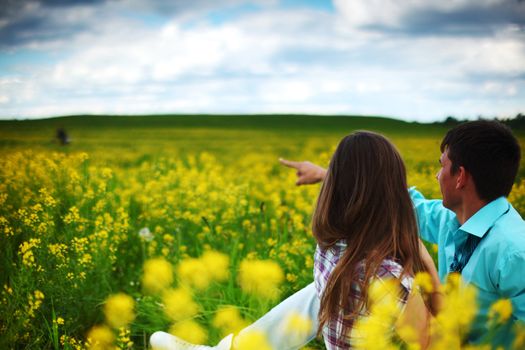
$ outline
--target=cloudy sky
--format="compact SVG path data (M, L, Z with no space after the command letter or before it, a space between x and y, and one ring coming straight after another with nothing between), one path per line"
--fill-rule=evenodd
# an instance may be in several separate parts
M451 114L459 118L476 118L480 116L512 116L525 111L525 1L515 0L244 0L32 0L0 0L0 118L32 118L71 114L215 113L297 113L383 115L409 120L425 121L440 120Z

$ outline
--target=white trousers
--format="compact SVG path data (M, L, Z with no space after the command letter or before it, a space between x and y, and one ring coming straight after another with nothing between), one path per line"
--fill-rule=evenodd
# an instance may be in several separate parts
M318 315L320 304L313 281L312 283L290 296L273 308L259 319L249 326L241 331L238 335L255 330L264 332L268 338L271 346L276 350L294 350L300 348L315 338L318 326ZM312 331L308 334L290 334L286 331L284 323L288 315L292 312L311 319L313 324Z

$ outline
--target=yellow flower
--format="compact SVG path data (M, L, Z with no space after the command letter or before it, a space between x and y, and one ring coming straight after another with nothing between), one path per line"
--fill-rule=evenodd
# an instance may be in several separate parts
M521 349L525 348L525 324L521 323L517 322L514 327L515 333L515 337L513 345L513 349Z
M35 298L39 300L43 300L45 298L44 294L40 291L39 290L35 290L34 295L35 293Z
M249 324L242 317L238 309L234 306L223 306L218 309L212 322L212 325L220 330L222 335L226 335L232 333L236 333L247 326Z
M129 329L125 327L121 327L117 330L119 331L118 333L117 344L121 344L122 346L118 348L121 349L123 345L124 347L128 348L132 348L133 344L134 344L130 337L131 333Z
M239 273L239 283L244 292L268 299L274 299L278 297L280 293L279 287L284 279L284 275L279 265L273 261L267 260L245 260L241 262Z
M201 344L206 343L208 338L206 330L200 325L196 322L192 320L186 320L176 323L170 328L169 333L179 337L191 343L197 344Z
M150 293L158 293L169 287L173 282L173 267L169 262L162 258L155 258L147 260L144 264L144 271L142 279L142 283L145 290Z
M399 280L391 278L386 280L378 279L373 280L369 288L369 295L370 301L373 306L386 303L396 302L399 291Z
M261 332L257 331L251 331L249 332L243 333L234 338L233 349L236 350L273 350L269 343L265 334Z
M291 273L287 273L286 275L286 279L287 281L292 283L297 281L297 275Z
M436 318L432 320L431 328L433 332L433 340L432 349L442 349L459 348L477 311L476 295L477 291L473 285L463 283L460 275L456 273L449 275L443 289L445 293L442 308Z
M397 349L396 345L392 343L394 324L400 313L400 305L398 304L399 282L397 279L393 279L383 280L379 279L373 281L369 288L370 305L368 310L369 314L358 319L354 326L352 335L354 344L356 349Z
M135 319L134 306L134 302L133 298L123 293L119 293L109 297L106 301L104 308L104 312L106 319L107 323L112 327L116 329L127 325Z
M205 289L214 281L222 282L228 279L229 275L229 258L227 255L213 251L207 251L199 258L187 258L181 261L177 269L177 273L179 278L182 283L201 290Z
M64 223L68 224L80 221L81 218L80 217L78 208L75 206L74 206L70 208L68 214L65 215L63 219Z
M111 329L106 326L94 326L89 330L87 337L87 345L88 349L93 350L108 350L113 349L113 344L115 337Z
M206 289L211 282L211 275L208 269L203 260L195 258L187 258L182 260L179 264L177 268L177 273L179 278L182 283L195 288L200 289Z
M309 335L312 331L313 323L311 319L298 313L292 312L287 315L285 320L284 329L285 333L289 336L299 339L303 339Z
M488 315L489 319L494 322L499 324L504 323L509 319L512 314L513 309L511 301L508 299L499 299L491 305Z
M420 290L425 293L432 293L434 288L432 282L431 275L425 272L420 272L418 273L417 273L414 279L414 287L418 287L422 289Z
M413 326L408 324L404 324L400 325L396 324L396 333L398 334L399 338L403 340L407 345L408 349L413 350L419 350L420 348L419 340L419 336Z
M164 234L163 237L164 243L165 241L168 245L169 244L173 243L175 239L173 235L169 234Z
M226 281L229 277L229 256L225 254L219 252L213 251L205 251L201 258L208 270L214 280L220 282Z
M36 249L40 247L41 241L40 239L31 238L30 240L21 244L20 245L18 254L22 256L22 262L25 266L35 268L40 271L42 268L40 265L36 264L36 260L34 254L33 249Z
M197 314L199 310L199 306L194 302L192 297L190 293L187 289L183 288L179 288L177 289L173 289L166 291L163 295L164 310L167 316L174 321L183 320L192 317Z

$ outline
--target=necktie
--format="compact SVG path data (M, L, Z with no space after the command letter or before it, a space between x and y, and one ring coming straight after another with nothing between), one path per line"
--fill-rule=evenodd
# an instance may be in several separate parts
M468 262L475 249L481 240L481 238L473 235L469 234L464 244L456 249L454 256L453 261L450 266L450 272L457 272L461 273L463 269Z

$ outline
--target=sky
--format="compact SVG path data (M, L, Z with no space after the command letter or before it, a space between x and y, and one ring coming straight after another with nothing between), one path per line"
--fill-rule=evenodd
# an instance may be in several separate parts
M464 119L511 117L525 112L525 1L521 0L249 0L76 0L0 0L0 119L24 119L76 114L123 114L210 113L215 114L290 113L358 115L378 115L423 122L442 120L448 116Z

